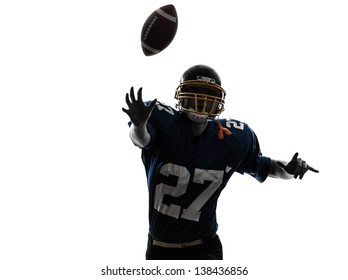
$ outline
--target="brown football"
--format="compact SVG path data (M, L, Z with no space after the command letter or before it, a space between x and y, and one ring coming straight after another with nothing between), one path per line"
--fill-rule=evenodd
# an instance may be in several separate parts
M165 49L171 43L175 36L177 31L178 23L177 13L175 7L171 4L159 8L152 13L146 20L143 26L141 33L141 43L142 49L145 55L149 56L157 54Z

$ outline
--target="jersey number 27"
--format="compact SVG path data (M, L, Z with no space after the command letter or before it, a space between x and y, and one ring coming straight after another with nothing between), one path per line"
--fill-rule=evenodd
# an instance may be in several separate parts
M163 202L164 195L169 195L174 197L178 197L186 193L189 183L191 174L189 172L186 167L170 163L163 165L160 171L161 174L167 177L170 175L178 176L177 184L173 186L161 183L156 186L154 201L154 208L161 213L178 219L179 218L195 221L199 221L200 215L201 214L200 210L220 186L223 181L224 171L222 170L209 170L196 168L193 177L193 183L204 184L206 180L211 182L207 188L201 193L197 197L189 206L188 208L181 210L181 205L172 204L168 205Z

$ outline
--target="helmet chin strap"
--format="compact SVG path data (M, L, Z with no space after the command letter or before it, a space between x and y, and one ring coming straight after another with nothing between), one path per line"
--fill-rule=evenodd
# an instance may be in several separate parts
M188 118L192 121L198 123L205 123L207 121L208 117L207 115L198 114L193 112L185 112Z
M207 118L204 118L195 113L191 112L185 112L186 115L191 122L191 128L194 136L200 136L205 130L207 126L208 122L207 123Z
M198 124L207 122L208 117L205 115L203 115L191 112L185 112L188 118L192 121ZM220 122L219 117L218 120L218 124L219 128L218 137L219 140L223 140L225 135L231 135L231 131L226 128L224 128Z

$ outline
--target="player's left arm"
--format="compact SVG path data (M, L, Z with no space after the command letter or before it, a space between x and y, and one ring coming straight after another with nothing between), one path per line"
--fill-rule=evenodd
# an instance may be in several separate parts
M271 160L271 164L268 176L275 178L288 179L297 178L302 179L306 172L309 170L313 172L318 173L319 171L315 169L308 165L305 161L300 158L298 158L298 153L295 153L293 157L290 162L286 162L277 160Z

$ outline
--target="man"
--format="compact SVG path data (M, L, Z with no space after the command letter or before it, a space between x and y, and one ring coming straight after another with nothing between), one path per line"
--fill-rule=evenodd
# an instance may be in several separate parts
M283 179L302 178L308 170L319 172L309 166L295 154L289 163L273 160L262 155L256 135L247 124L236 120L218 118L224 107L226 93L221 86L220 78L214 69L204 65L197 65L190 68L183 74L175 95L178 111L155 100L146 103L142 102L142 89L140 88L135 99L133 87L126 95L126 102L129 109L121 108L130 118L130 137L133 143L142 149L142 159L146 170L149 194L149 232L146 259L223 259L222 245L217 234L216 208L219 195L234 172L249 174L262 183L268 176Z

